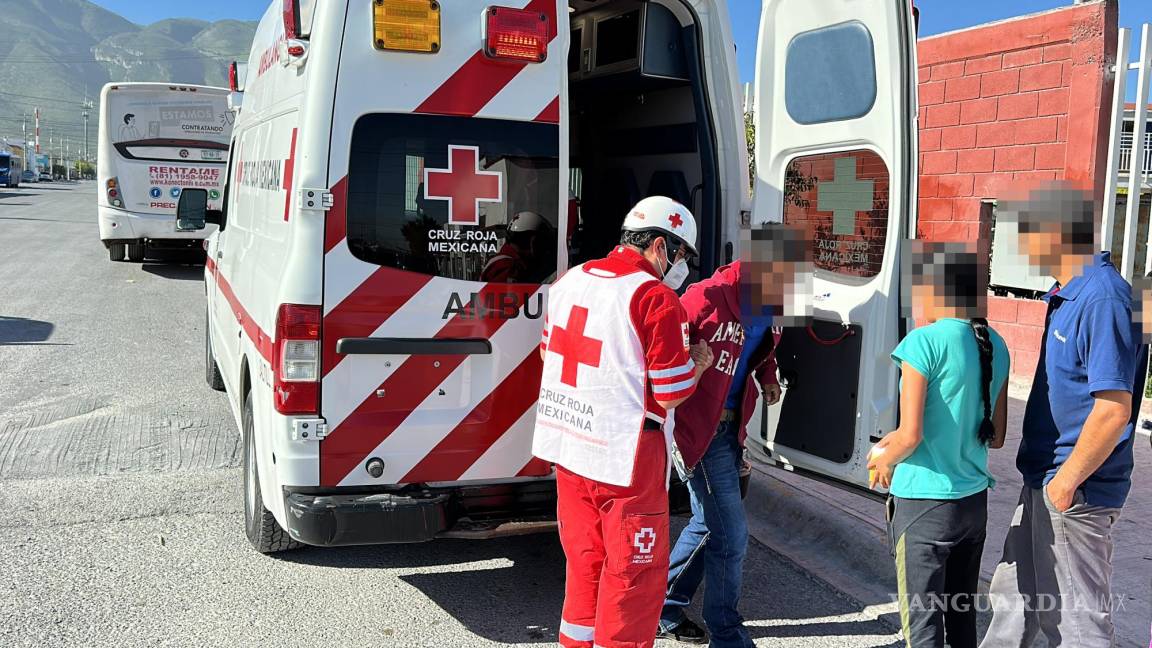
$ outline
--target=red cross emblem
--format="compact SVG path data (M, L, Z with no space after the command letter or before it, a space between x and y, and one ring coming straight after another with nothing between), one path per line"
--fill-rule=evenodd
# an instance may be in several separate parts
M549 336L548 350L562 356L561 382L576 388L579 365L599 367L603 341L584 336L584 332L587 322L589 309L579 306L573 306L569 316L566 329L557 325L553 326Z
M669 222L673 228L678 228L683 225L683 221L680 215L676 213L672 213L668 218Z
M479 225L480 202L502 202L502 173L481 171L479 163L479 147L449 145L448 169L425 169L424 184L424 198L431 200L448 200L449 224L460 225Z
M286 191L283 218L286 222L289 218L289 211L291 200L291 189L294 170L295 152L296 154L297 129L292 129L289 157L285 160L284 169L284 174L282 188Z
M634 534L633 544L641 554L647 554L651 553L656 542L656 534L652 528L646 527Z

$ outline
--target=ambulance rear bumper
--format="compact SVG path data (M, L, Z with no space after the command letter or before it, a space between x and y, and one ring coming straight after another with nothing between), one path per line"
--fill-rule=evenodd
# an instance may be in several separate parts
M550 530L554 528L556 504L555 482L551 480L534 480L525 482L435 487L411 487L394 492L348 493L339 491L317 492L313 489L284 489L285 509L289 534L296 540L314 546L336 546L425 542L437 538L486 538Z

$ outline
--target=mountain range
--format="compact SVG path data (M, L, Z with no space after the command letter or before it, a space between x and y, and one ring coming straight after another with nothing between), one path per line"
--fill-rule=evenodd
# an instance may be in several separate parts
M140 26L87 0L0 0L0 91L0 138L21 139L25 113L30 134L34 107L41 108L41 150L48 146L48 136L67 138L76 149L83 138L83 106L86 99L91 102L89 133L90 156L95 157L97 105L101 86L112 81L150 81L227 86L227 66L234 59L246 60L257 23L253 21L223 20L212 22L188 18L172 18Z

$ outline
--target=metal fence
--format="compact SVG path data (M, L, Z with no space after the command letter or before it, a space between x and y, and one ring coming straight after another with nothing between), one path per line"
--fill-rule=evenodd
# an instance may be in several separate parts
M1121 271L1126 280L1132 281L1136 264L1131 261L1136 253L1139 219L1140 194L1146 178L1152 170L1152 141L1148 127L1148 109L1149 85L1152 80L1152 24L1144 23L1142 27L1138 44L1139 56L1136 62L1130 62L1131 29L1121 28L1118 35L1112 115L1105 185L1104 211L1101 226L1101 249L1115 252L1113 231L1116 218L1116 201L1113 197L1122 192L1129 196L1125 203L1124 234ZM1127 77L1130 71L1137 71L1135 106L1132 118L1132 132L1124 133ZM1152 256L1146 253L1144 272L1152 271ZM1133 165L1132 160L1141 160L1143 164Z
M1132 159L1132 152L1134 136L1132 132L1123 132L1120 137L1120 145L1118 171L1121 173L1128 173L1131 171ZM1142 172L1146 174L1152 173L1152 133L1146 130L1144 140Z

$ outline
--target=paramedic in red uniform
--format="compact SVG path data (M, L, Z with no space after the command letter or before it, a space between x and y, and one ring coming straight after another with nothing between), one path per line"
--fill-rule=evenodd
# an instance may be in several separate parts
M556 465L559 532L567 560L565 599L559 631L560 644L569 647L636 648L653 646L665 589L669 551L668 477L671 439L664 427L665 414L692 394L700 376L713 360L705 344L689 350L687 317L674 290L687 278L687 259L695 254L696 224L687 207L659 195L641 200L624 219L621 243L605 257L572 268L551 287L541 352L544 362L532 454Z
M515 215L508 226L504 244L495 256L490 258L482 270L480 280L486 282L509 283L527 283L539 281L533 270L536 265L536 242L542 230L549 226L538 213L531 211L521 211Z

